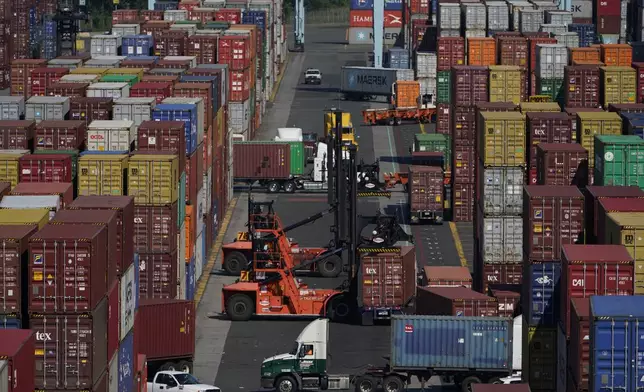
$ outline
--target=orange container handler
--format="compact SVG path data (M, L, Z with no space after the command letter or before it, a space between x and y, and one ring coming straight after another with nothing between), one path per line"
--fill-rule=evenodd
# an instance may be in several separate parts
M186 263L190 263L192 258L194 255L194 247L196 239L195 233L192 230L192 222L194 211L193 205L186 205L185 227L186 229Z
M601 61L607 65L605 66L619 66L630 67L632 63L632 46L625 44L603 44L600 46L601 50Z
M467 38L468 46L468 65L483 66L496 65L497 56L496 53L496 42L494 38L490 37L478 38Z
M570 58L571 65L575 65L574 62L577 61L594 61L601 62L601 52L600 47L583 47L581 48L570 48L570 54L569 58Z
M420 83L416 81L397 81L395 85L395 92L396 96L395 105L398 108L405 108L418 107L418 99L420 96Z

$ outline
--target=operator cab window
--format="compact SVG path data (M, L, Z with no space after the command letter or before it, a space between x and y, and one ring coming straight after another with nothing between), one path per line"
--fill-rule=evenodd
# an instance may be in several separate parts
M353 133L353 129L351 128L343 128L343 130L342 130L344 134L351 134Z
M313 345L302 345L300 351L300 356L303 357L308 356L312 356L313 354Z

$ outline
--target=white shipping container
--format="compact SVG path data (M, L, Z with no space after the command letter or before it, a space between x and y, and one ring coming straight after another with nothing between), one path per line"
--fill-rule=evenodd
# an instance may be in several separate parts
M25 119L39 122L43 120L64 120L70 109L70 97L33 96L27 100L25 107Z
M554 10L545 11L544 16L545 22L551 24L561 24L565 25L572 24L573 13L568 11Z
M95 35L91 37L91 56L112 55L118 55L120 49L122 44L122 37L119 35Z
M177 299L186 300L186 278L185 280L186 272L186 226L184 222L178 232L177 237L178 235L177 242L178 246L177 253L177 274L179 283L177 289Z
M482 211L486 216L497 215L520 215L523 210L523 188L525 176L523 168L515 167L487 167L480 170L479 179L481 183L479 187L482 191L479 198Z
M559 34L567 32L567 26L562 24L542 24L540 28L540 31L550 33L550 35L557 34Z
M504 2L498 1L492 1L486 2L487 10L487 29L491 31L508 31L510 28L510 14L508 4Z
M480 30L485 30L487 27L487 12L485 4L481 3L462 3L461 6L464 17L465 24L464 29Z
M522 1L520 2L513 2L511 6L512 25L513 31L520 31L520 12L522 9L533 10L533 6L530 2Z
M40 209L49 209L49 219L51 220L61 206L61 201L59 195L28 195L24 196L14 195L8 195L3 197L0 203L0 209L31 209L35 208ZM23 169L21 173L27 175L31 173L31 169Z
M579 47L579 36L577 33L571 32L565 32L567 33L555 34L553 38L557 39L557 43L565 46L568 48L575 48Z
M523 242L523 218L520 216L509 216L487 217L482 216L480 209L478 209L479 241L479 251L484 264L498 264L503 263L518 264L522 262Z
M460 31L461 30L455 29L443 29L439 30L439 37L459 37L461 36Z
M196 97L192 98L186 97L171 97L163 100L162 102L165 104L193 104L197 106L197 144L200 144L202 140L203 142L205 123L205 116L207 108L205 107L205 103L203 98Z
M118 392L118 368L119 370L118 364L119 354L117 350L109 361L108 366L108 392Z
M439 30L447 29L451 29L460 30L461 26L461 10L459 4L451 3L443 3L439 2L438 7L438 26Z
M129 97L130 91L130 87L129 83L125 82L97 82L99 83L94 83L88 86L86 93L87 97L93 97L110 98L117 99L127 97Z
M164 13L163 19L167 21L184 21L188 20L188 11L186 10L165 10Z
M520 30L522 33L531 32L538 32L540 28L543 23L543 11L531 9L519 9L520 23Z
M228 129L229 133L233 133L247 135L249 130L250 122L250 99L242 102L228 102Z
M88 83L90 84L100 82L100 75L80 74L69 74L64 76L59 79L59 83L81 83L79 84Z
M94 68L118 68L120 65L121 60L99 59L93 58L89 60L84 64L85 67Z
M136 129L132 120L94 120L89 125L87 131L87 151L130 151L133 143L136 139Z
M534 4L536 9L543 11L552 10L559 10L559 5L551 1L533 1L533 5Z
M413 81L414 79L414 70L412 69L396 69L396 80L409 81Z
M0 120L20 120L25 114L25 98L22 96L0 96Z
M63 68L74 69L82 66L83 62L82 60L78 59L53 59L48 61L47 66L47 67L52 68Z
M437 56L435 52L416 52L416 78L436 78L437 74Z
M141 98L127 97L123 98L115 99L113 103L113 120L132 120L137 128L144 121L151 120L151 113L157 103L155 97Z
M136 299L139 294L139 288L136 281L136 266L133 262L122 275L120 279L120 315L119 340L123 340L132 329L134 325L134 319L136 307Z
M166 56L162 59L164 60L173 61L190 61L190 68L193 68L197 66L197 57L195 56Z
M552 79L556 78L560 79L564 79L564 69L568 62L568 50L565 45L555 44L538 44L536 49L537 53L536 69L538 77L543 78Z
M421 96L428 95L428 94L432 96L432 101L436 100L435 99L436 93L436 78L418 78L417 81L419 82L420 86L420 92Z
M195 270L195 280L199 279L203 273L203 269L205 263L203 251L203 243L205 239L205 233L201 233L197 236L194 247L195 248L193 254L194 254Z
M138 35L141 33L140 30L140 24L116 24L112 26L112 34L115 35L125 36L130 35Z

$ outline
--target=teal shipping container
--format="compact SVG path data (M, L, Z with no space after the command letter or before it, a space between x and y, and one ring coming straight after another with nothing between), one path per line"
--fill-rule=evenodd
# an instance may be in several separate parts
M594 173L594 184L608 186L637 186L644 189L644 139L634 135L596 135L594 141L595 162Z

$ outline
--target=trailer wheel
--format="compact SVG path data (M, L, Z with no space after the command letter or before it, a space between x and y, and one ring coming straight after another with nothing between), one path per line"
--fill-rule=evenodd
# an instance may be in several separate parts
M278 193L281 188L281 186L279 182L275 181L269 181L267 187L267 188L268 193Z
M498 377L494 377L487 382L490 384L503 384L502 379Z
M472 384L477 384L481 383L481 381L478 377L474 376L470 376L465 378L462 382L461 387L462 392L471 392L472 390Z
M289 193L293 193L295 192L297 187L293 181L289 181L284 184L284 188L285 192Z
M389 126L393 126L395 123L395 118L391 117L388 120L388 124Z
M342 260L338 255L333 255L318 263L318 270L321 276L328 278L334 278L340 275L342 271Z
M351 307L346 296L344 295L337 295L330 300L327 306L328 306L327 312L328 316L331 321L341 323L346 322L350 319L351 315Z
M180 361L176 366L178 371L189 373L191 374L192 372L193 366L191 362L187 361Z
M404 389L404 385L402 380L398 376L394 375L389 375L391 376L386 377L383 382L383 390L386 392L400 392Z
M298 389L296 381L292 376L286 375L278 378L275 384L275 389L279 392L296 392Z
M402 118L395 118L395 125L401 125L402 123Z
M226 312L233 321L248 321L254 313L254 309L255 305L252 300L248 295L244 294L234 294L227 300L226 305Z
M369 376L362 376L357 379L357 380L355 384L355 392L372 392L376 390L377 386L377 381L373 378Z
M226 256L224 260L223 267L226 272L231 275L239 275L247 264L248 264L248 260L244 254L240 252L235 251L230 253Z

